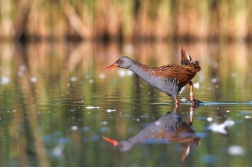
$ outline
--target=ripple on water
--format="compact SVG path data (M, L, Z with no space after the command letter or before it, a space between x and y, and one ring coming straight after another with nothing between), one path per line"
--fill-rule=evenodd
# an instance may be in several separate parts
M218 162L219 161L219 157L216 155L206 154L208 155L202 155L201 157L201 161L206 164L213 164Z

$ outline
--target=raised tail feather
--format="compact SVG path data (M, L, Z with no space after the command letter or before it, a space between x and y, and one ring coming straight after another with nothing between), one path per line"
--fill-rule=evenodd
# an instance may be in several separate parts
M182 45L181 54L181 65L187 65L191 63L191 57L186 51L183 47Z

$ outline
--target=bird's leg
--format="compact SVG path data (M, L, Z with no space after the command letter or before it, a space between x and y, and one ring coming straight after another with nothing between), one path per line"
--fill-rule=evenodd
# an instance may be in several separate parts
M176 96L174 96L176 106L177 104L178 106L179 102Z
M193 85L192 81L189 81L186 83L190 85L190 101L194 102L195 99L193 93Z

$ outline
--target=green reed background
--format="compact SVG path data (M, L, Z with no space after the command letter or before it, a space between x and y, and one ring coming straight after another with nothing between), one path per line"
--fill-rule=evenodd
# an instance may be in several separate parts
M31 1L27 0L8 0L1 0L0 7L0 36L2 40L22 39L25 40L39 40L52 39L56 40L65 39L81 39L89 40L94 39L111 40L167 40L172 39L195 40L249 40L252 36L252 27L251 14L252 2L248 0L192 0L190 1L184 0L92 0L80 1L82 0L54 0L50 1L42 0Z

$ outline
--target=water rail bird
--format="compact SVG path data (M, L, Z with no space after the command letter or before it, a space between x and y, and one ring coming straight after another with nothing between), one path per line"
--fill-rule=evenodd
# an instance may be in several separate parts
M151 68L147 66L140 63L134 61L130 58L126 56L122 57L119 58L116 62L104 69L104 71L119 67L124 68L130 70L136 74L146 82L152 86L158 89L168 95L174 97L176 105L177 104L179 103L177 96L178 94L185 85L188 84L190 85L190 100L194 103L200 103L200 101L195 99L193 93L193 82L191 81L196 74L198 72L202 69L201 68L198 61L192 61L191 57L182 46L181 53L181 65L175 64L164 65L160 67L155 67Z

